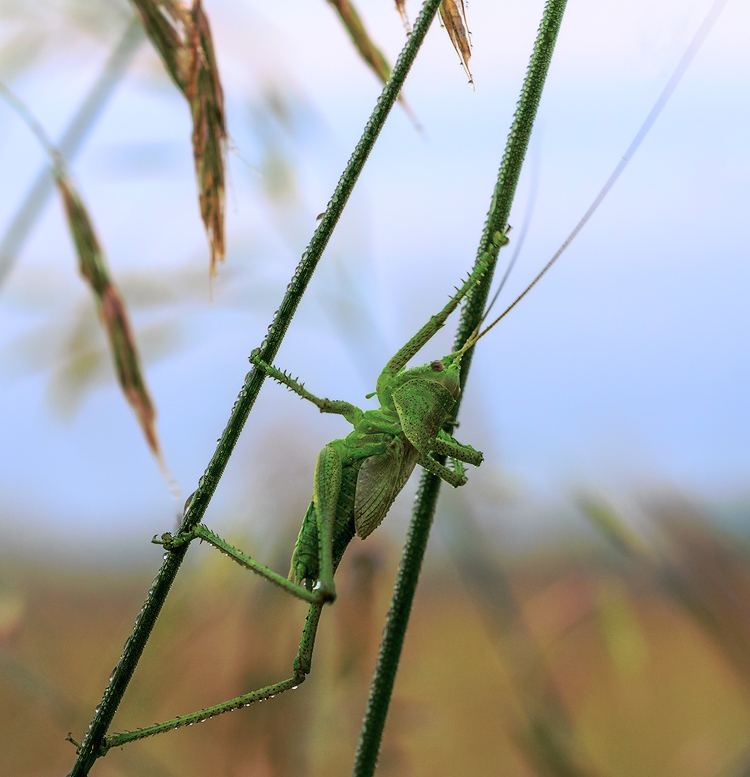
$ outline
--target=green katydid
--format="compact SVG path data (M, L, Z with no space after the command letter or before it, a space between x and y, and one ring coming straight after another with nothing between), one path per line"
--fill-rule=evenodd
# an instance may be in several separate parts
M334 574L354 534L365 539L381 522L418 463L455 488L467 483L463 463L479 466L483 459L482 453L457 441L442 428L450 418L460 391L460 367L462 357L481 335L476 334L459 350L422 366L405 369L406 365L439 330L464 297L474 288L489 267L491 256L484 253L465 282L440 313L432 317L386 364L370 397L377 396L380 408L365 411L347 402L318 398L307 391L301 383L260 359L257 350L249 357L254 366L318 407L321 412L341 415L355 427L347 437L330 442L319 454L315 472L313 498L305 516L292 557L290 576L285 578L240 552L201 524L187 534L164 534L157 541L169 550L196 538L209 542L237 562L311 605L291 678L224 703L147 728L106 737L105 748L192 723L263 700L301 684L310 672L314 642L322 607L336 598ZM429 454L442 454L452 459L452 470L439 462ZM495 252L509 241L505 234L495 233Z

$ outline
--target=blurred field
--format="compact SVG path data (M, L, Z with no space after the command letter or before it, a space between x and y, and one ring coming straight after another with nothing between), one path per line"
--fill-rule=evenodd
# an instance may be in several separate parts
M702 517L675 503L653 512L653 537L635 540L623 521L600 502L583 506L607 526L618 547L590 537L506 557L483 536L468 514L451 516L449 527L433 545L413 613L378 770L383 775L430 774L733 777L748 773L743 757L750 715L750 581L747 549L737 539L708 528ZM366 544L355 541L339 571L340 599L323 617L313 674L297 691L207 723L131 744L96 763L94 775L332 775L349 773L399 552L375 534ZM74 759L74 747L63 739L69 731L80 739L140 606L155 565L118 573L95 569L41 566L15 558L2 563L0 698L0 774L33 777L66 774ZM306 608L203 547L180 575L115 721L115 731L147 724L230 698L288 675ZM283 570L286 550L280 550L274 564Z

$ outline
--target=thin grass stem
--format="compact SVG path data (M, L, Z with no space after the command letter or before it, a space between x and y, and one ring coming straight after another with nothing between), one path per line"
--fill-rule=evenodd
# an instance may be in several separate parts
M440 479L425 470L420 484L375 670L353 770L353 777L370 777L374 774L409 617L440 489ZM560 26L567 0L548 0L545 8L500 168L487 219L477 253L478 259L488 252L492 257L491 266L471 294L462 312L456 339L456 349L460 348L479 324L487 298L499 247L494 238L497 232L504 233ZM466 379L469 363L465 363L462 372L462 383Z
M265 363L272 363L293 316L377 138L394 104L442 0L426 0L388 81L382 92L314 234L297 267L278 311L259 350L259 356ZM167 553L117 665L79 750L78 758L68 777L84 777L102 753L106 734L140 658L169 591L187 551L187 543ZM262 370L253 368L247 376L216 449L190 500L179 531L189 531L201 521L266 376Z

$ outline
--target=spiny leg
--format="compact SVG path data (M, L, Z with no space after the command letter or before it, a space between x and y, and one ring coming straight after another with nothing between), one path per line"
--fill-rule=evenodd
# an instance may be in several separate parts
M165 722L133 731L114 734L104 740L103 751L125 744L132 741L203 721L226 712L244 707L255 702L263 701L300 685L311 671L313 651L317 629L323 606L314 603L309 609L298 650L293 663L293 675L288 679L220 704L183 716L177 717ZM243 555L226 544L209 530L201 526L199 537L211 542L234 558ZM352 488L356 478L357 466L346 467L344 492L348 494L347 487ZM270 580L272 578L257 568L263 566L249 559L250 563L248 567ZM343 555L344 547L340 547L332 563L334 573ZM345 542L354 535L353 527ZM176 540L184 542L192 538L178 538ZM289 582L282 579L281 587L287 588L283 583ZM166 541L165 546L170 547Z
M202 524L198 524L192 531L193 537L207 542L222 552L238 564L260 576L292 595L310 604L321 605L325 600L319 591L312 592L275 572L264 565L256 561L228 543ZM169 535L162 535L162 543L169 549L170 545L169 539L164 539Z
M470 446L462 444L443 432L438 434L430 448L437 453L445 455L476 466L480 466L483 461L483 454Z
M427 455L420 453L417 460L420 465L444 481L455 487L459 487L466 484L467 480L463 473L463 467L459 468L454 472Z
M308 603L317 605L332 601L335 596L335 588L330 584L333 576L333 559L327 566L323 562L331 557L336 518L336 509L331 509L330 504L337 506L344 468L351 467L364 458L383 454L393 436L377 434L360 434L354 444L344 440L333 441L320 453L316 470L316 483L320 482L319 490L320 500L316 500L315 495L306 515L292 558L292 568L288 579L284 577L235 548L201 523L188 532L174 535L166 533L151 541L172 550L196 538L209 543L240 565L260 576L292 595ZM307 575L308 560L302 562L302 572L297 571L301 557L313 553L314 557L313 574ZM311 516L315 527L311 542L305 527ZM310 591L312 582L321 578L325 581L328 575L328 583ZM311 581L308 587L297 583L305 580ZM330 506L319 511L316 503ZM331 532L327 528L327 523L332 525Z
M342 400L333 400L317 397L305 389L304 385L276 367L267 364L260 359L257 351L253 351L250 358L251 363L261 369L269 376L303 398L315 404L321 412L341 415L354 425L359 422L364 414L362 410L356 406Z
M485 253L477 262L473 270L466 281L458 290L441 312L434 316L392 357L383 370L378 380L376 387L378 394L407 363L442 327L449 316L457 307L461 301L479 280L486 270L491 260L490 254Z
M430 443L430 451L450 457L454 466L452 471L428 455L421 454L418 460L419 464L446 482L455 487L463 486L467 480L462 462L466 462L479 467L483 460L483 454L470 446L460 444L441 429L437 437Z
M311 668L314 644L322 607L318 605L312 605L309 609L298 651L293 664L293 675L288 679L211 707L205 708L196 712L174 718L165 722L127 732L118 733L105 737L102 747L102 755L111 748L121 746L129 742L197 723L230 711L249 706L254 703L270 699L283 692L295 689L304 681Z

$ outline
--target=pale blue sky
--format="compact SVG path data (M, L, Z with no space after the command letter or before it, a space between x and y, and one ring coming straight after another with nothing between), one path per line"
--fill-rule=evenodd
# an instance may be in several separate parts
M470 475L477 492L555 501L588 484L625 493L667 488L707 501L747 498L750 481L747 343L750 319L746 216L750 209L748 6L732 0L658 122L602 208L547 278L479 347L458 437L485 451L485 465ZM226 94L228 125L236 151L229 155L228 254L208 303L206 244L197 215L186 106L145 46L72 167L116 275L121 281L145 349L165 353L146 367L166 458L185 495L195 487L248 369L247 355L261 340L286 284L378 95L378 84L360 62L327 3L297 0L278 6L207 0ZM473 3L469 7L476 91L471 90L444 31L435 26L407 84L406 97L426 131L418 134L400 109L383 132L277 361L317 393L363 404L385 359L437 309L470 267L543 3ZM50 386L75 322L92 312L56 202L52 202L0 294L0 425L4 448L0 480L7 534L21 521L29 540L65 530L87 547L97 537L135 545L171 526L174 504L113 379L96 386L65 421L51 409ZM531 145L541 179L533 222L509 292L520 290L567 236L623 154L705 14L710 2L571 2ZM214 515L266 529L280 508L295 510L309 497L315 453L327 440L348 433L342 419L323 417L278 386L267 386L218 492ZM105 44L71 26L68 41L23 74L5 77L55 137L64 126L107 56ZM0 150L5 182L0 192L0 229L7 223L44 160L32 137L9 110L0 106ZM403 27L387 1L361 7L372 33L393 60L403 42ZM263 111L263 93L273 86L291 104L293 130L274 124ZM266 164L275 152L292 163L297 184L282 191ZM177 290L171 304L148 305L148 279ZM520 232L530 180L526 171L511 222ZM423 359L442 355L451 339L448 333ZM352 293L361 312L353 318L342 303ZM6 41L18 26L7 22ZM395 509L408 511L408 496Z

